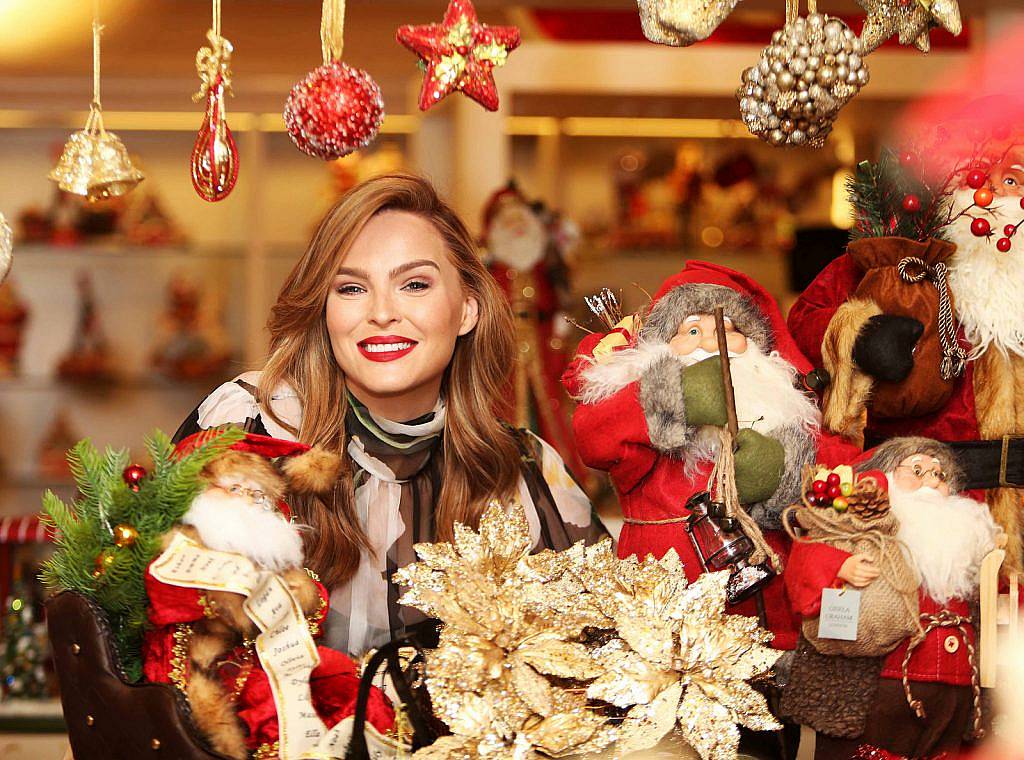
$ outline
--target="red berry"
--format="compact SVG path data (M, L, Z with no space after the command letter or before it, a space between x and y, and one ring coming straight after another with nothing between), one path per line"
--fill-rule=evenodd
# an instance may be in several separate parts
M826 491L827 486L826 482L822 480L815 480L812 484L812 489L813 493L818 494L822 494Z
M147 470L143 467L137 464L131 464L123 470L122 477L124 481L132 491L138 491L142 480L148 475Z
M980 238L986 236L990 233L990 223L985 218L977 217L979 218L974 218L971 224L971 233Z
M909 213L915 213L919 211L921 207L921 202L919 196L912 194L907 194L902 201L902 208Z
M973 197L974 203L980 207L988 207L992 202L994 198L993 192L988 187L983 187L976 190Z
M1011 248L1012 244L1009 238L1004 237L997 240L996 245L997 250L1004 253L1008 252Z
M837 473L830 473L827 477L826 482L828 486L838 486L841 482L841 476Z
M1016 233L1017 226L1013 224L1007 224L1004 228L1004 233L1007 238L1011 237Z
M842 496L841 487L838 485L834 485L828 487L827 495L830 499L834 499Z
M1019 202L1020 207L1023 209L1024 209L1024 197L1022 197Z
M979 169L973 169L967 174L966 179L968 186L974 189L980 188L984 185L988 178L986 172Z

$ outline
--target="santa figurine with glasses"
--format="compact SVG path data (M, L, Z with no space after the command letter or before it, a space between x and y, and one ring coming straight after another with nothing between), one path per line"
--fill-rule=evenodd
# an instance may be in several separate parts
M898 644L884 657L841 657L820 655L803 639L798 647L788 688L801 690L796 700L784 700L798 706L800 714L791 716L817 730L815 758L834 760L898 757L923 758L957 750L965 739L977 738L982 728L977 646L979 578L982 559L1006 539L985 504L960 494L964 476L950 448L935 440L918 437L895 438L875 448L857 468L859 472L878 471L887 477L889 507L899 523L897 536L919 580L918 596L921 631ZM793 546L784 578L796 613L806 618L820 615L824 589L846 587L862 589L877 581L883 570L866 554L851 554L823 543L799 540Z

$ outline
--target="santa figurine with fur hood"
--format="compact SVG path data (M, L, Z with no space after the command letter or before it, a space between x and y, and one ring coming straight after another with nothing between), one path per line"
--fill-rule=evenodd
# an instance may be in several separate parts
M661 555L674 548L692 581L704 570L686 531L690 498L710 489L709 479L718 456L719 432L727 423L725 388L716 337L714 309L723 307L739 431L735 440L735 482L739 501L760 528L769 546L784 560L788 541L780 529L781 511L799 498L803 469L808 464L842 459L853 449L821 431L819 411L803 383L811 367L793 343L775 301L759 284L741 273L706 262L690 261L683 270L664 282L642 319L628 318L607 335L595 334L586 337L562 381L578 403L573 422L581 455L589 466L608 472L618 494L625 523L618 542L619 557ZM776 634L775 647L790 649L796 644L796 629L780 578L773 579L763 591L768 625ZM734 611L753 614L753 602L743 602Z
M848 252L831 262L805 290L790 311L789 326L799 347L811 361L829 371L832 382L823 399L825 427L868 449L894 436L924 436L948 443L966 474L964 488L983 495L1008 538L1005 572L1024 569L1021 511L1024 492L1024 311L1019 304L1024 285L1024 248L1018 228L1024 218L1024 150L1020 133L1010 139L990 139L968 147L948 136L940 151L908 151L898 162L911 168L941 162L941 174L951 177L947 196L932 203L922 198L905 210L897 194L882 226L873 223L877 210L856 193L852 196L858 219ZM963 124L948 133L974 134L977 130Z
M195 723L215 751L230 758L277 758L280 729L277 696L254 643L261 631L246 608L246 594L167 578L163 571L169 563L175 573L188 561L169 561L169 556L184 538L188 546L212 551L206 565L226 556L240 555L257 576L278 575L288 589L285 595L302 611L297 623L317 638L328 611L328 592L312 573L303 568L302 526L294 522L285 497L325 492L334 486L341 464L337 455L302 444L250 433L205 467L200 476L207 486L193 501L180 523L164 537L164 552L151 563L145 576L151 628L146 633L143 648L144 673L148 681L172 683L187 697ZM359 681L354 663L345 654L317 645L317 664L308 675L309 692L316 715L327 729L353 714ZM381 693L374 689L368 707L368 721L382 732L391 727L394 713ZM178 443L177 452L186 453L210 432L205 430Z
M982 726L977 632L980 567L987 554L1006 541L985 504L960 494L964 476L950 447L922 437L894 438L873 450L856 469L861 472L874 471L884 474L888 490L887 502L875 507L875 514L891 513L899 524L895 536L911 566L913 578L908 591L916 593L920 627L905 638L895 636L888 652L877 656L843 656L818 652L821 647L801 638L781 703L784 714L817 730L815 758L823 760L886 757L926 758L957 750L965 739L976 738ZM862 591L881 581L892 568L864 553L851 553L819 541L799 540L794 543L785 575L794 610L806 618L820 615L824 590L851 587ZM867 626L857 623L857 643L861 642ZM859 611L861 618L867 613L862 602ZM897 616L889 606L894 627Z

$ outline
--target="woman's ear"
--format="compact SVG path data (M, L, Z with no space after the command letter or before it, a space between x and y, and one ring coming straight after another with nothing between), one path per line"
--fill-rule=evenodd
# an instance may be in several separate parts
M462 316L462 320L460 324L458 335L462 336L467 334L473 330L477 324L479 316L479 304L477 299L473 296L467 296L463 305Z

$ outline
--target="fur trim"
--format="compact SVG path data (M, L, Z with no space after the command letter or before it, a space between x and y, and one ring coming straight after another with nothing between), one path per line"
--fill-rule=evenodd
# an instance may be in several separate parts
M1008 355L989 349L974 362L973 386L980 438L992 440L1024 429L1024 359L1012 354ZM1024 571L1024 542L1022 536L1021 499L1024 489L990 489L986 495L994 518L1007 534L1006 556L1003 566L1003 573Z
M599 402L613 395L625 387L639 380L648 367L660 360L674 355L667 343L645 341L640 343L635 347L615 351L600 357L580 357L590 363L580 372L580 394L575 398L579 403L590 404Z
M825 333L822 344L823 365L831 377L831 381L825 390L823 399L824 421L826 428L838 434L857 445L863 447L868 402L872 387L872 379L858 368L852 358L854 345L858 336L870 318L882 314L881 310L875 302L865 299L851 299L840 306L830 321Z
M652 446L658 450L670 453L678 453L693 435L695 429L686 423L682 378L683 362L673 355L664 356L648 366L641 379L639 395L641 406L644 412Z
M322 494L331 490L337 481L341 468L341 457L337 454L321 448L312 448L306 453L284 458L281 468L292 491L299 494Z
M788 425L764 434L782 443L784 451L785 461L782 477L774 494L767 500L747 506L747 511L762 530L778 530L782 528L781 515L784 509L800 500L805 466L810 466L815 463L817 454L816 436L801 425Z
M191 709L192 717L215 751L234 760L245 760L248 756L243 729L235 713L235 706L219 680L199 670L190 673L186 693Z
M938 459L948 478L947 482L952 494L960 491L963 481L963 472L952 450L945 444L936 440L919 436L908 436L889 439L875 448L869 458L856 466L857 472L865 472L871 470L878 470L884 473L893 472L898 464L909 456L920 454Z
M769 320L750 298L728 287L711 284L688 284L674 288L653 304L643 324L641 338L652 338L660 342L668 342L676 335L680 324L685 317L694 314L713 314L716 306L722 306L725 315L731 319L736 329L766 353L774 349L771 327Z

